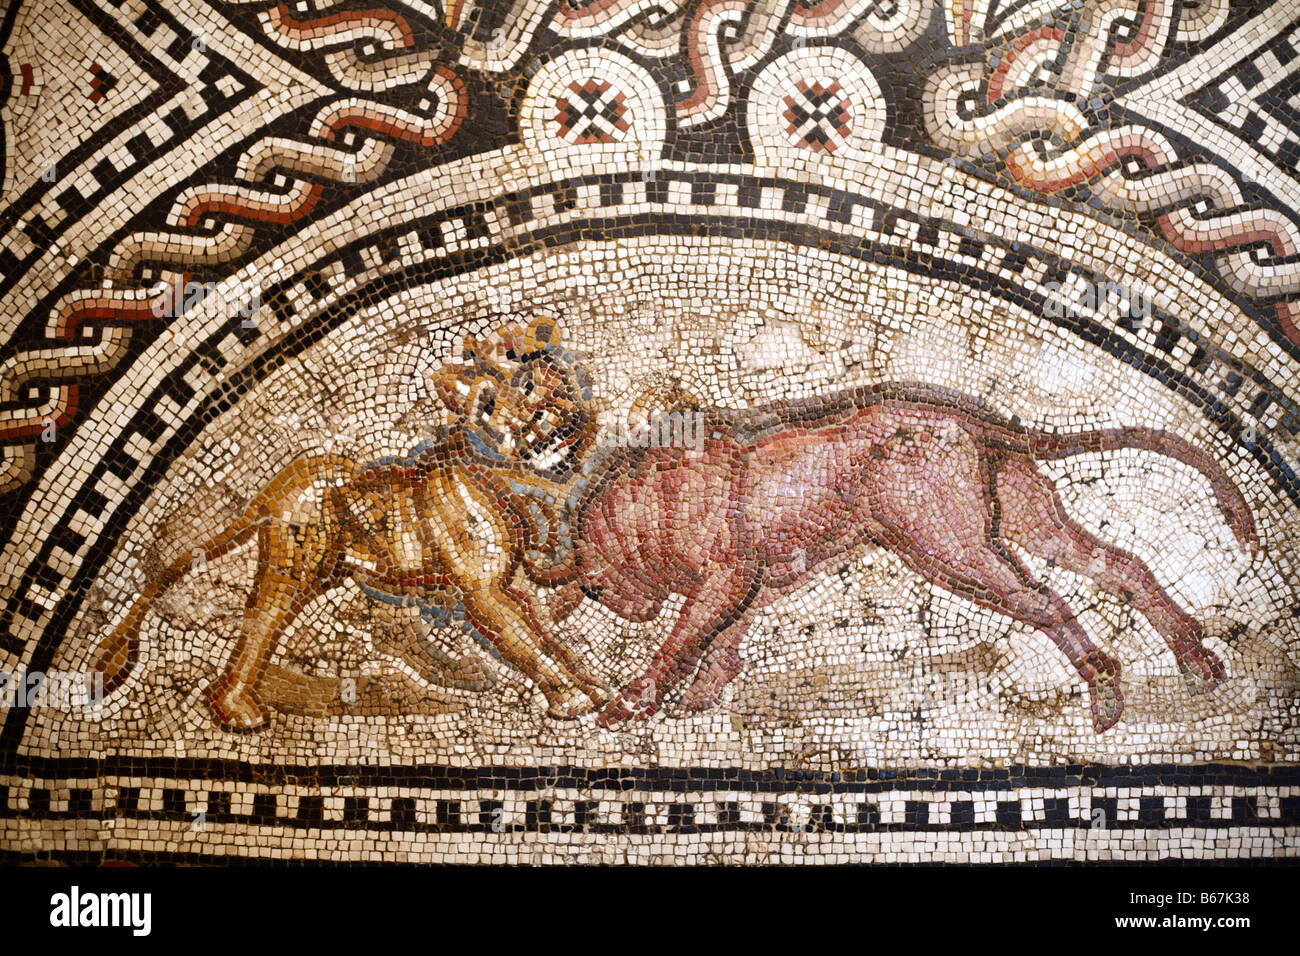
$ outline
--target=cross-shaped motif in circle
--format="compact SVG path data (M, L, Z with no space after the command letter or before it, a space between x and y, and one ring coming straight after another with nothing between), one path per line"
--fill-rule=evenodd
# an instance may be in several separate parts
M578 145L617 142L629 128L625 95L620 92L611 93L611 83L592 78L581 84L576 81L569 83L568 94L557 99L556 122L559 128L559 138Z
M849 99L837 81L830 81L824 85L820 80L810 83L800 80L796 87L796 92L786 96L784 102L787 108L783 116L788 125L787 130L795 145L815 151L833 152L851 132L852 117Z

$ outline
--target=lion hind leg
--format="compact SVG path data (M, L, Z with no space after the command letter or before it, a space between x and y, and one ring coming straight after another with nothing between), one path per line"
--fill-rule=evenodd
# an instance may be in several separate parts
M319 526L299 528L280 522L269 522L259 527L259 570L248 599L241 636L224 674L209 692L208 699L214 713L223 725L236 730L252 730L264 725L268 715L257 692L267 666L287 626L323 591L322 570L329 553L329 535Z
M1093 644L1064 599L1047 585L1033 580L1015 558L986 545L968 549L959 555L941 556L937 568L916 552L904 557L928 579L943 588L1036 628L1048 636L1063 653L1088 685L1094 729L1100 734L1114 726L1122 714L1124 704L1120 664Z
M222 677L209 689L208 702L219 722L230 729L243 731L257 729L267 721L268 713L258 692L268 663L290 621L315 595L316 588L302 585L291 577L270 570L262 572L253 590L236 650Z
M1094 645L1063 598L1044 583L1035 581L1019 561L1002 546L989 519L991 489L955 469L947 474L915 475L907 469L894 478L874 500L875 516L881 527L881 540L909 566L937 586L1038 629L1050 638L1088 685L1094 729L1101 734L1119 721L1123 708L1120 665ZM919 509L909 487L928 481L931 495L939 507ZM1006 522L1005 501L997 499L1003 506L1000 521Z
M140 631L145 619L160 596L193 568L200 555L205 562L215 560L239 545L256 530L261 509L261 501L255 500L252 505L223 531L203 545L178 558L159 575L147 582L125 617L100 644L92 661L91 670L102 673L105 693L111 693L125 682L138 658Z
M1068 515L1053 485L1027 462L1008 462L998 473L996 487L1001 509L1001 534L1037 556L1056 563L1067 570L1092 578L1103 590L1132 605L1149 621L1171 650L1192 694L1199 694L1211 688L1226 677L1225 667L1215 654L1203 646L1204 628L1161 587L1150 568L1136 556L1091 534Z
M187 573L201 556L204 563L215 561L244 542L285 508L285 504L315 483L339 484L355 472L356 464L340 456L324 455L298 459L284 469L253 499L239 516L219 534L179 557L158 576L148 581L122 621L100 643L93 656L91 670L104 674L104 693L110 693L124 684L138 658L140 630L146 618L160 596Z

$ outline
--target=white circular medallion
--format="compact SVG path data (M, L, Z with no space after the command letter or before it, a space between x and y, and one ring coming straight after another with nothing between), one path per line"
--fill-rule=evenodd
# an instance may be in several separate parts
M566 53L540 66L530 82L521 110L521 136L529 149L546 155L569 154L577 150L619 155L657 156L667 136L667 113L659 87L647 71L625 56L595 48Z
M750 90L747 111L747 125L753 147L761 164L778 165L830 157L855 157L880 141L886 121L886 107L880 88L864 63L840 48L821 46L796 49L775 59L760 73Z

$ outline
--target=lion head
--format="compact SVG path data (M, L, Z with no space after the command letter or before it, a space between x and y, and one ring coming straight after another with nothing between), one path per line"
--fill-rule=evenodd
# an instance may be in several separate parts
M563 347L558 323L549 316L537 316L525 329L508 324L484 339L464 338L461 362L445 365L431 377L435 395L455 417L452 429L462 429L476 452L502 464L516 464L559 482L572 475L595 443L597 430L591 408L591 384L575 355Z

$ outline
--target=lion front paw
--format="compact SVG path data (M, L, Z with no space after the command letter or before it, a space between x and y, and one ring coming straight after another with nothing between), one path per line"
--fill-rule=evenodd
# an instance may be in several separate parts
M1113 727L1121 717L1124 707L1124 700L1120 683L1120 677L1118 673L1100 675L1089 684L1091 703L1091 711L1095 732L1101 734Z
M709 710L717 706L722 696L726 684L707 678L700 678L691 684L682 694L676 708L684 712L699 712Z
M1226 678L1227 674L1225 667L1217 655L1205 648L1198 648L1180 656L1178 660L1179 669L1186 683L1190 695L1195 696L1208 693Z
M547 694L547 715L555 719L564 720L570 720L578 718L593 711L596 705L590 697L579 689L575 688L559 691L553 691Z
M600 727L610 728L635 718L646 719L659 711L661 701L656 691L655 681L648 679L638 679L626 688L604 707L599 716L597 722Z
M236 686L228 686L223 683L213 689L209 695L209 704L219 723L227 729L242 732L255 730L263 727L269 718L266 709L250 690Z

